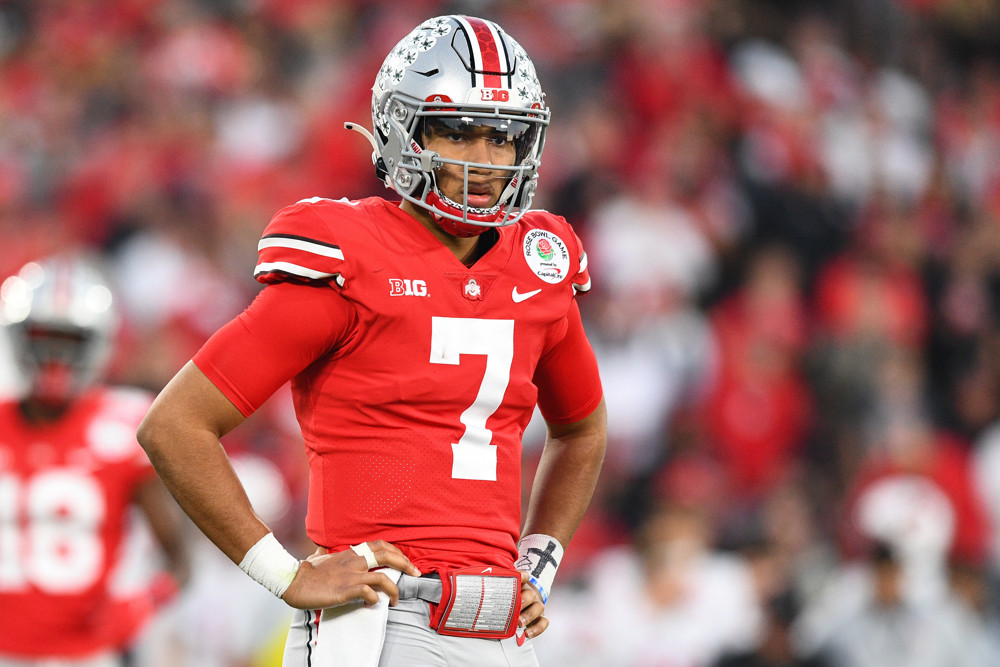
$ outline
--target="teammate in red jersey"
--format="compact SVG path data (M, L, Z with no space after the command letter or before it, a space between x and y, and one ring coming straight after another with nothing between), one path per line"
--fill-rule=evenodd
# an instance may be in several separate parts
M372 142L377 174L403 201L308 199L279 211L263 234L255 276L266 286L244 313L218 331L160 394L139 431L139 438L167 486L196 523L232 561L298 611L286 642L285 665L536 664L531 640L549 625L542 613L560 558L591 499L606 447L606 413L595 359L582 327L574 295L590 288L586 255L568 222L544 211L530 210L549 116L533 65L523 49L494 22L462 16L444 16L423 22L391 51L373 85L373 134L348 122ZM218 442L289 379L310 465L307 530L320 549L301 562L286 552L255 515ZM537 404L548 425L548 437L521 526L520 487L521 437Z
M60 256L29 264L2 284L0 310L26 385L24 397L0 403L0 665L47 665L100 666L121 664L121 653L153 611L158 600L185 577L186 563L181 546L181 516L136 441L134 432L153 399L143 392L98 385L110 350L115 317L112 292L93 264L79 256ZM154 534L165 548L175 580L160 579L147 591L127 593L114 588L133 505L145 512Z

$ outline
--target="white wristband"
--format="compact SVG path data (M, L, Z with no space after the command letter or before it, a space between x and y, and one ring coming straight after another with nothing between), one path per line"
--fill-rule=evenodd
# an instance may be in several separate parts
M542 597L543 604L547 602L556 572L563 556L564 550L562 546L556 538L542 534L531 534L521 538L518 544L518 559L514 565L517 570L527 572L530 580L538 589Z
M300 562L288 552L284 548L277 540L272 533L268 533L249 549L239 565L240 569L275 595L280 598L291 584L300 566Z

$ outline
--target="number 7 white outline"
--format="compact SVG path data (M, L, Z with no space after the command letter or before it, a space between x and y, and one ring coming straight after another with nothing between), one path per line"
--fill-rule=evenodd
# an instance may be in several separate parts
M461 415L459 419L466 429L457 443L452 443L453 459L452 478L459 479L496 481L497 455L496 446L492 444L492 431L486 428L486 422L500 406L509 383L513 354L514 320L432 317L430 362L451 365L460 364L462 354L486 355L486 367L478 393L471 405Z

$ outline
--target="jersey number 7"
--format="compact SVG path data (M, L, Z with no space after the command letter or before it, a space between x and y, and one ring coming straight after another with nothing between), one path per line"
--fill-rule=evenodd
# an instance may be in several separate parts
M485 373L475 400L460 416L460 421L465 427L464 433L457 443L452 443L453 458L452 477L458 479L496 481L497 455L496 446L492 444L492 432L486 428L487 421L500 406L509 382L514 348L513 342L514 320L432 317L430 363L458 365L463 354L486 355Z

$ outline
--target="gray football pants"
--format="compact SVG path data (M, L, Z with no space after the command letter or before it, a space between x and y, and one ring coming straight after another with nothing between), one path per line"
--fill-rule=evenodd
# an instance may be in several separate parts
M430 610L428 602L418 599L401 599L396 606L388 609L385 637L378 667L538 667L531 640L520 633L504 640L470 638L441 635L429 627ZM323 638L317 634L316 612L297 610L291 624L285 650L285 667L334 667L330 664L321 664L316 660L317 644ZM524 644L518 645L519 638Z

